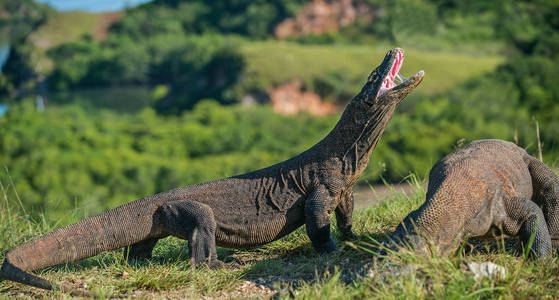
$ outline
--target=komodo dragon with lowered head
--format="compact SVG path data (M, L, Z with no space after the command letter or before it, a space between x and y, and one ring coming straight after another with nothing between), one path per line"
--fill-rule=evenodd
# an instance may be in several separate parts
M500 140L477 140L448 155L435 164L430 173L426 201L416 210L410 213L390 236L386 245L388 249L396 249L402 246L410 246L421 252L434 251L444 255L455 251L461 241L470 237L479 237L489 239L511 236L518 236L523 246L528 246L532 235L533 239L530 253L538 258L550 255L559 244L559 178L550 168L513 143Z
M330 234L330 213L335 212L338 226L344 236L351 236L353 202L352 187L367 165L371 154L398 105L421 81L424 75L422 71L396 85L395 79L400 77L399 73L404 57L403 50L396 48L389 51L382 62L370 75L361 91L349 102L337 124L327 136L308 150L290 159L272 166L245 174L223 179L179 188L137 200L33 239L8 252L0 271L0 278L7 279L45 289L53 289L53 283L27 272L94 256L103 252L125 247L126 255L131 258L149 258L157 241L167 236L173 236L188 240L192 265L205 263L211 266L219 266L215 245L233 248L251 247L271 242L288 234L304 224L313 246L319 253L328 253L338 249ZM61 290L73 291L60 285Z

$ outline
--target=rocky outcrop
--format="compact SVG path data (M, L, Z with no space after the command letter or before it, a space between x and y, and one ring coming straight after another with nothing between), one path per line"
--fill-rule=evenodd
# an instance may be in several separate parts
M105 40L109 29L112 25L119 21L123 14L120 10L117 12L108 12L99 14L99 19L94 29L93 33L95 40Z
M320 116L329 114L334 112L338 109L334 104L322 101L319 95L313 92L302 90L302 83L297 80L291 82L275 88L270 88L268 91L271 103L275 112L280 114L289 115L293 115L303 111L307 112L310 114Z
M320 34L328 32L336 32L343 27L354 23L359 17L370 22L372 19L371 8L363 3L355 4L350 0L327 1L325 0L313 0L302 8L294 18L289 18L280 23L275 30L275 36L280 39L290 36L296 36L310 34Z

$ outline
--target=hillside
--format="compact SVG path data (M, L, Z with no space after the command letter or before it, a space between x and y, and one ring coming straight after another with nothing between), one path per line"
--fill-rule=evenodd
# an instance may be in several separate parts
M370 72L391 46L386 44L368 45L357 45L337 44L323 45L301 44L283 41L270 40L261 42L249 42L242 44L242 51L247 57L247 74L253 74L260 80L259 84L265 87L279 85L297 78L309 87L313 87L313 79L326 75L337 76L342 81L346 82L345 90L350 93L354 93L362 86L362 81ZM405 48L406 54L406 59L401 73L405 76L409 76L422 69L427 73L426 79L416 91L431 95L442 92L468 79L493 70L504 60L497 55L470 54L451 51L437 52Z
M28 43L33 47L32 64L40 74L47 74L53 69L52 60L45 54L48 50L64 43L76 41L85 36L98 40L103 40L107 35L108 27L119 19L122 14L121 12L109 13L93 13L81 11L60 12L56 11L49 14L45 23L28 36Z
M303 44L272 39L264 41L245 41L241 43L241 49L246 58L247 67L245 73L257 79L257 84L262 90L290 82L295 79L302 81L305 88L313 89L316 84L316 78L329 77L341 78L346 81L341 83L343 92L351 94L359 88L364 77L391 46L385 43L367 44ZM493 70L504 59L494 54L485 54L482 50L478 52L462 51L458 48L446 50L430 51L406 47L407 59L402 71L403 75L409 75L420 69L424 69L429 77L417 91L430 95L444 91L467 79ZM47 74L52 70L52 62L46 55L46 51L61 44L78 40L84 36L89 36L96 40L103 40L107 35L108 27L119 19L123 13L93 13L78 11L70 12L53 12L48 17L47 22L30 35L28 39L34 49L33 64L40 73Z

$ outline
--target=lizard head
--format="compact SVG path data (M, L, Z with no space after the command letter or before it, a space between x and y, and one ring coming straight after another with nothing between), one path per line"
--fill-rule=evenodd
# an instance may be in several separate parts
M377 105L386 105L388 104L397 105L412 91L418 86L424 76L424 72L420 71L408 79L399 74L404 61L404 51L400 48L395 48L388 51L382 62L368 77L367 82L358 96L355 100L360 101L369 107Z
M430 231L425 228L415 224L418 215L417 211L413 211L399 224L395 231L391 233L388 239L383 244L384 250L380 253L384 255L388 253L387 249L394 251L398 251L403 248L410 250L414 252L429 255L435 254L440 255L448 255L455 251L459 248L461 240L461 234L457 237L451 238L439 232L434 232Z
M380 135L375 134L371 136L370 134L374 132L382 133L401 101L420 84L424 75L424 71L420 71L406 80L399 73L404 61L404 51L400 48L395 48L388 51L380 65L368 76L367 81L361 90L350 102L346 108L343 118L345 124L352 122L355 124L353 128L362 130L359 137L373 137L380 138ZM375 145L377 141L372 141L367 139L369 144Z
M340 151L344 164L342 168L344 174L351 174L358 177L365 168L371 154L400 102L421 82L425 72L420 71L408 79L403 79L399 72L404 60L404 51L398 47L388 51L380 65L368 76L367 81L361 90L347 105L338 123L331 133L329 152ZM400 84L395 84L398 78Z

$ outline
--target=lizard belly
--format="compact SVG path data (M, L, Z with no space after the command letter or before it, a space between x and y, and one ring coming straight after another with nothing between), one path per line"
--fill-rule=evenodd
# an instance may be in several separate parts
M242 248L262 245L276 240L290 233L305 223L304 212L302 211L291 210L288 214L282 213L277 213L268 215L254 222L248 222L231 224L223 223L217 220L216 241L217 246L232 248Z

